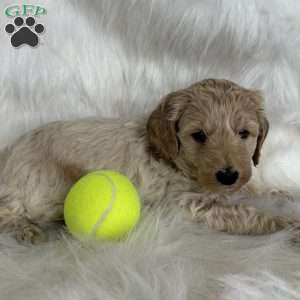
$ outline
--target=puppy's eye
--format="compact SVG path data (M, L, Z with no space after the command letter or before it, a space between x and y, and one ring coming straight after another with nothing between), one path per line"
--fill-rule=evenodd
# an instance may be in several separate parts
M191 135L196 142L199 143L203 143L201 144L205 143L206 139L207 141L207 137L206 134L202 131L204 130L201 130L192 134Z
M243 139L247 139L250 134L250 132L248 130L244 129L243 129L239 131L240 138Z

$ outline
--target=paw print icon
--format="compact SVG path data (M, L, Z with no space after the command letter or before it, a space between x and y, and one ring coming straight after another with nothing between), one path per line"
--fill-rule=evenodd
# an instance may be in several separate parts
M40 24L36 24L35 18L31 17L27 17L25 21L25 23L23 17L18 17L14 19L14 24L7 24L5 28L5 31L9 34L11 34L11 43L13 47L18 47L24 44L26 44L32 47L33 47L37 46L39 42L39 38L38 36L43 33L45 29L44 25Z

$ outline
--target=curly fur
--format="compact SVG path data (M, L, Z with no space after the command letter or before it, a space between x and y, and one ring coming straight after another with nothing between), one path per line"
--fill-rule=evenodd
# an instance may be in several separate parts
M88 1L50 0L37 1L33 0L29 2L47 7L48 15L39 19L46 29L37 48L24 47L13 49L8 35L2 30L0 36L0 79L1 149L26 132L52 121L76 119L98 115L108 118L124 118L131 120L144 112L148 117L158 104L159 99L170 91L176 91L205 78L227 78L245 87L263 92L270 129L263 147L258 167L253 169L252 179L260 190L282 189L293 193L294 201L278 195L238 197L227 199L234 204L244 203L273 215L286 215L300 218L300 192L299 151L300 147L299 80L300 63L299 54L299 18L300 4L298 0L247 1L239 0L168 0L158 1L106 0ZM33 300L45 299L58 300L101 299L110 300L139 299L152 300L164 299L185 300L197 299L285 300L298 299L300 294L299 283L300 256L298 247L290 244L290 233L285 231L263 236L230 235L207 229L203 224L181 219L180 208L162 215L163 209L160 205L156 212L144 211L140 225L128 241L118 244L81 245L67 235L50 242L32 246L17 243L4 233L0 234L0 299ZM2 29L13 21L3 14L0 23ZM13 1L0 1L1 13L7 5L18 4ZM76 170L66 169L67 174L76 177Z
M198 221L204 221L212 228L233 233L259 234L272 232L288 226L290 222L282 218L261 215L253 208L240 205L231 207L226 204L223 194L230 194L246 185L251 178L252 160L257 165L262 145L268 130L268 122L263 112L262 97L256 92L245 89L227 80L211 80L202 81L182 90L167 95L157 109L150 115L149 120L138 123L113 120L87 120L51 123L22 136L7 151L7 157L1 172L0 221L1 229L7 231L15 231L18 239L36 242L44 237L41 227L45 224L62 220L64 200L69 189L80 177L91 171L99 169L111 169L125 173L136 186L145 204L156 204L165 202L167 206L180 204L191 212L194 219ZM219 179L217 174L227 168L238 175L236 181L228 184ZM201 130L207 134L204 142L193 139L192 134ZM247 130L247 138L240 137L241 131Z

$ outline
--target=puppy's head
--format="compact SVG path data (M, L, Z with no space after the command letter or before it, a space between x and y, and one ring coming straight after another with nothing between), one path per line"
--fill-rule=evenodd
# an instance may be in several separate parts
M148 137L151 151L155 156L172 163L187 176L196 180L202 186L209 190L217 192L230 192L238 189L248 182L251 176L251 163L258 164L262 146L268 131L268 122L264 114L262 97L258 92L245 89L227 80L216 80L208 79L195 84L185 89L171 93L162 99L161 104L151 114L147 124Z

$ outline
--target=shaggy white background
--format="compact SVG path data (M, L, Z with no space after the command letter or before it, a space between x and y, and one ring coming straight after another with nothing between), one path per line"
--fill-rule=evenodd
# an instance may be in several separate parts
M265 95L268 115L271 121L271 130L259 170L263 184L267 186L287 189L293 192L296 202L288 205L285 200L247 199L259 207L300 217L300 2L296 0L230 0L100 0L74 1L68 0L30 1L30 5L37 3L47 7L48 15L37 20L46 26L46 31L41 37L41 45L35 49L25 46L14 50L3 27L12 20L4 16L4 8L16 2L1 0L0 35L0 120L1 148L24 132L41 124L54 120L76 118L92 115L133 117L142 113L148 113L165 93L186 86L195 81L210 77L231 79L246 87L261 89ZM168 299L176 300L191 299L270 299L275 300L300 299L300 247L290 244L291 233L283 232L263 237L238 237L209 231L205 227L185 221L177 211L163 217L159 211L145 212L140 225L129 241L119 244L81 245L62 232L58 239L41 246L21 246L8 236L0 235L0 300L20 299L71 300Z

